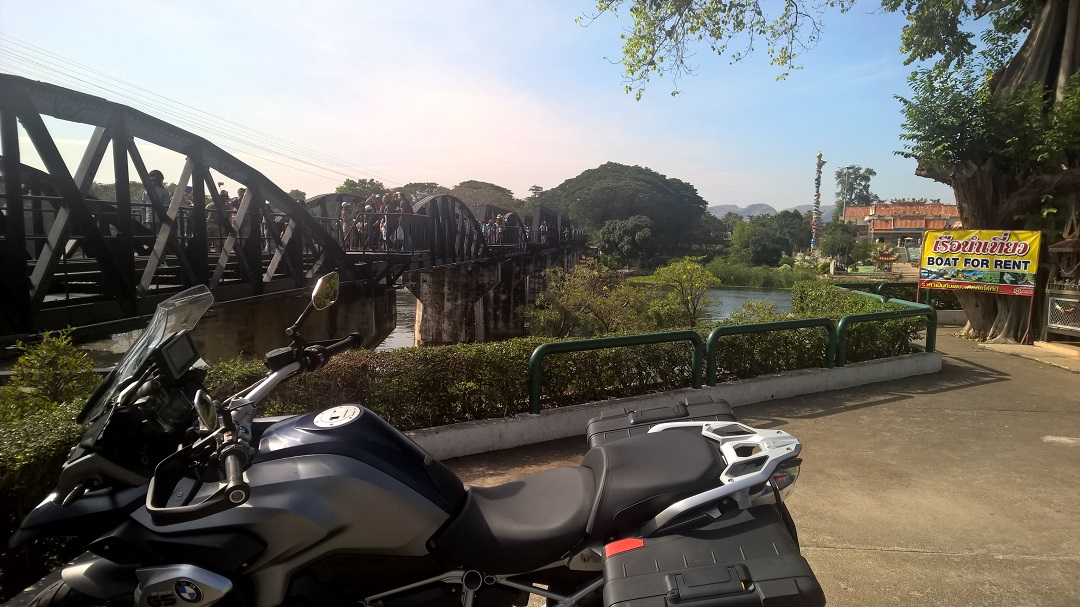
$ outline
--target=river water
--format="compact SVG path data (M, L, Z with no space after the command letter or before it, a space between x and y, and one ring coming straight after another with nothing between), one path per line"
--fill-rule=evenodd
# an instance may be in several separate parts
M711 300L711 304L707 310L706 320L715 322L724 319L747 301L762 300L775 304L783 311L790 311L791 305L790 291L782 289L736 288L713 289L707 293ZM376 350L389 350L413 345L413 338L416 299L406 288L397 291L396 327Z
M707 311L707 321L720 321L749 300L764 300L775 304L783 311L789 311L791 306L790 291L781 289L723 288L709 291L708 294L712 301ZM396 327L376 349L385 350L412 346L414 326L416 298L405 288L396 291ZM107 367L115 364L138 335L138 331L115 336L111 339L85 344L80 348L90 354L96 366ZM220 353L218 358L230 358L244 351L249 355L262 352L274 345L284 345L287 340L281 334L281 328L289 323L277 318L271 325L273 330L267 344L252 343L242 349L237 339L222 340L221 347L229 351ZM15 361L14 357L0 359L0 370L8 370ZM296 315L289 312L285 314L290 320ZM260 313L260 321L265 321L265 317Z

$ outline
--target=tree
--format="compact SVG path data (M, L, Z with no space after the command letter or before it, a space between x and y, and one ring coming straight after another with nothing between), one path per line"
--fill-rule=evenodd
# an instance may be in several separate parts
M450 194L450 189L433 182L411 182L395 190L400 192L415 204L430 196Z
M734 228L732 238L732 245L737 257L746 262L755 265L777 266L789 243L776 229L775 223L770 215L758 215L737 224Z
M835 196L836 204L833 217L833 221L842 221L844 216L844 209L849 206L866 206L880 202L880 198L870 191L870 180L877 174L872 168L864 168L858 165L849 165L839 169L835 173L835 177L837 189Z
M820 242L819 249L825 255L836 258L846 265L851 262L857 239L857 228L856 224L840 221L834 221L825 225Z
M621 63L625 69L625 90L640 99L652 74L669 75L674 83L673 96L678 94L678 78L693 72L687 61L694 54L691 44L703 41L718 55L729 55L733 61L740 61L753 49L757 40L764 39L772 62L783 70L781 77L796 66L794 60L802 50L816 44L821 29L816 17L820 16L821 4L792 0L779 4L776 16L770 16L759 0L703 0L699 2L687 2L683 0L597 0L597 15L606 12L615 13L629 5L627 11L634 19L632 28L621 36L624 42ZM823 5L845 11L853 4L853 0L831 0ZM728 46L733 40L739 43L738 49L729 53Z
M786 251L791 255L797 252L809 249L811 237L810 225L802 213L792 209L786 209L772 216L772 221L779 236L787 242ZM808 211L806 215L812 215L812 211Z
M935 0L881 0L883 10L902 12L909 19L901 34L901 50L908 64L936 59L935 63L912 73L912 99L902 99L906 146L903 154L919 161L917 173L952 186L964 227L978 229L1050 228L1056 212L1067 205L1075 208L1080 179L1080 106L1073 76L1080 64L1080 9L1070 0L939 1ZM848 10L854 1L842 0L813 5L801 0L786 1L772 16L764 12L758 0L684 2L680 0L598 0L600 13L628 7L635 24L624 37L623 58L628 90L640 95L651 74L678 76L690 72L686 62L691 44L702 41L720 54L727 54L730 40L749 36L751 50L755 38L765 38L772 62L787 70L795 66L794 57L818 40L820 12L829 8ZM1017 340L1023 333L1030 299L960 292L959 297L970 322L965 332L978 339ZM973 42L975 28L984 28L980 50ZM734 51L732 59L741 60L747 52Z
M293 200L301 202L305 201L307 197L305 192L297 189L293 189L288 192L288 197Z
M575 225L590 230L597 230L612 220L624 220L638 215L645 216L653 222L652 231L660 246L672 246L680 243L705 211L707 204L692 185L678 179L668 177L647 168L608 162L594 169L590 169L537 196L537 203L568 215Z
M684 257L656 270L652 278L667 289L666 306L679 310L683 326L692 327L697 325L701 318L703 312L711 302L707 292L720 286L720 280L702 266L699 259Z
M548 286L538 297L535 305L525 311L525 315L530 334L557 337L564 337L574 334L588 336L618 332L653 331L656 327L649 311L649 303L657 298L650 286L636 286L619 283L613 271L594 260L577 265L569 273L557 267L547 271Z
M624 220L611 220L605 223L599 233L601 251L628 265L632 262L641 263L657 252L658 246L653 229L655 224L651 219L643 215L636 215Z
M93 182L89 191L90 195L100 200L111 201L116 201L116 190L115 183L107 183ZM139 181L129 181L129 194L131 202L141 202L144 192L144 185Z
M378 180L361 178L357 180L347 179L341 185L336 188L336 193L342 193L353 194L361 197L366 198L373 194L381 194L387 191L386 186Z
M730 229L726 223L711 213L707 212L703 213L698 223L694 225L691 235L692 242L701 246L706 250L718 248L723 246L727 242Z
M491 183L473 180L469 180L458 184L451 189L449 193L472 206L488 205L519 212L523 209L523 203L515 198L511 190Z

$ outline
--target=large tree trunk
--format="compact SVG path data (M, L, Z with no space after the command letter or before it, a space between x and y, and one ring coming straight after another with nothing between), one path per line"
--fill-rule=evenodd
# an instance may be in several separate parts
M970 164L953 172L951 181L957 201L959 213L965 229L1012 229L1015 222L1011 217L1002 217L1000 212L1007 198L1016 188L1015 182L1001 174L991 159L980 165ZM982 341L1018 342L1024 339L1027 328L1028 308L1029 300L1025 297L992 295L983 293L958 291L957 296L969 320L960 335Z

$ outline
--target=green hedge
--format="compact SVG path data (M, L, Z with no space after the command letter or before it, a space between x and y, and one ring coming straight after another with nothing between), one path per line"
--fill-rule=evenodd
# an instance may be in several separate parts
M917 339L920 331L926 326L925 318L903 318L895 320L866 322L853 325L849 330L847 341L847 362L856 362L899 355L911 352L910 343ZM837 321L846 315L909 309L898 304L882 303L877 299L835 287L823 282L803 282L795 285L792 290L792 311L801 317L819 317L830 318Z
M293 379L279 387L264 404L261 414L288 414L318 409L345 402L362 403L402 430L480 419L509 416L528 410L528 362L533 350L550 339L524 338L498 342L419 348L403 348L390 351L354 351L335 357L325 369ZM542 387L545 408L689 386L692 360L689 344L662 344L658 345L562 354L544 358ZM220 398L239 390L262 374L261 363L230 361L224 373L215 365L206 384L211 393Z

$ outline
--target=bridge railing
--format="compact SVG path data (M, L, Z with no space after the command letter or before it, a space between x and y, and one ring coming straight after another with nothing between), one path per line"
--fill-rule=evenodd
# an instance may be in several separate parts
M927 320L926 352L936 352L937 312L932 306L860 291L853 292L877 299L884 303L895 303L909 309L847 315L838 322L825 318L815 318L715 327L704 342L696 331L683 331L555 342L541 345L534 350L529 361L529 412L536 415L541 409L542 359L550 354L682 341L692 342L694 349L693 356L692 387L701 388L701 366L703 357L706 377L705 385L717 386L717 360L721 337L742 334L767 333L819 327L826 331L826 346L822 364L826 368L840 367L846 365L846 343L851 327L859 323L925 316Z

